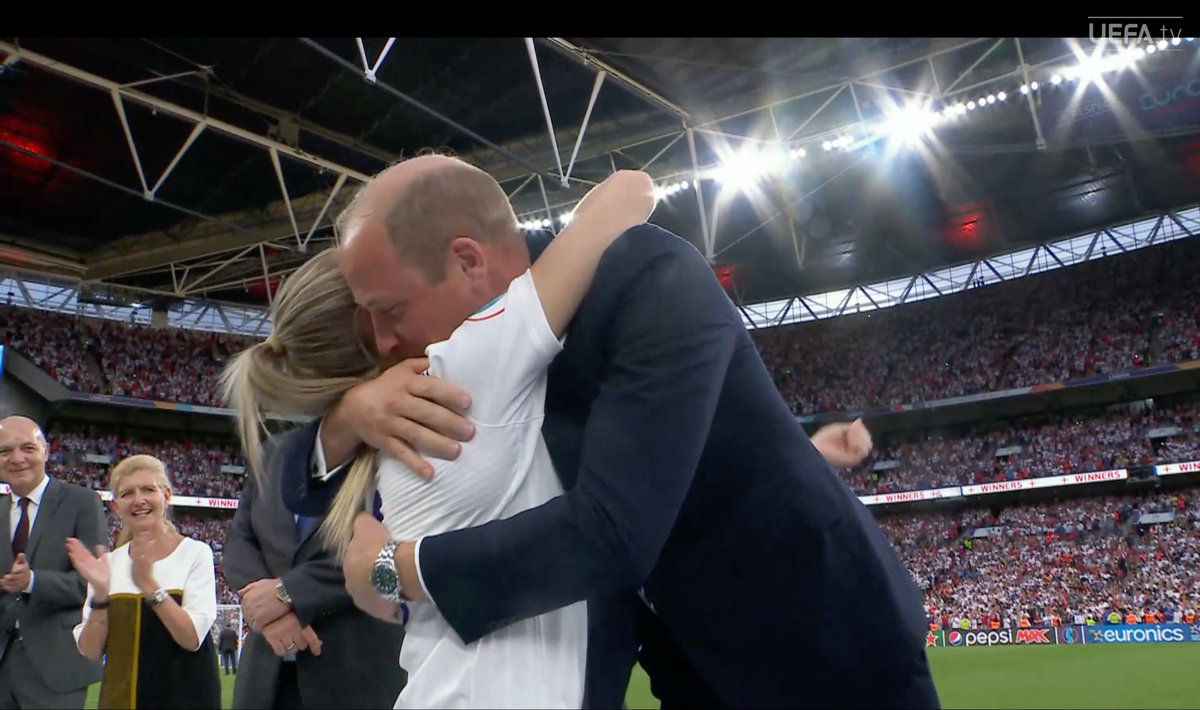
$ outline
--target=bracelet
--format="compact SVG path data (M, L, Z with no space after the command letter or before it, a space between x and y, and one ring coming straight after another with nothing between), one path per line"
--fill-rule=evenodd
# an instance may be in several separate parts
M102 602L98 602L93 598L89 603L89 607L94 610L104 610L109 608L111 601L110 599L106 599Z
M400 602L397 607L397 615L402 625L406 626L410 617L410 611L407 603L403 602Z

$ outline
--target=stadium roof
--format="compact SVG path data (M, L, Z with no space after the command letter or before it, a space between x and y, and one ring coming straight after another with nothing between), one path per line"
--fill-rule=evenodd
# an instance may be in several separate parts
M654 220L694 242L710 259L737 302L754 303L902 277L1192 205L1200 191L1200 56L1193 41L1142 47L1140 55L1087 41L1038 38L775 39L619 38L456 39L362 38L184 39L178 38L4 39L0 53L0 262L12 269L53 274L80 281L89 300L112 303L157 297L159 306L196 298L261 305L290 269L335 240L330 220L364 179L396 160L430 147L450 149L498 177L529 226L559 221L586 189L617 167L645 167L667 192Z

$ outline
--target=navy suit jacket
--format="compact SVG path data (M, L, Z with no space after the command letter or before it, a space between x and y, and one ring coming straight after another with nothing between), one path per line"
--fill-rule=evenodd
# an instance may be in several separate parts
M686 668L703 677L711 703L744 708L887 704L887 689L929 675L924 654L924 616L919 592L870 514L820 456L779 394L740 318L703 256L685 240L649 224L627 232L605 254L592 287L571 324L564 350L551 365L543 435L567 494L506 520L425 538L420 555L423 580L441 612L466 643L511 623L586 599L589 603L588 707L620 707L639 645L659 698L687 698L695 679L678 670ZM314 483L310 474L316 423L279 436L288 478L284 498L295 513L320 514L336 487ZM642 633L638 616L648 614L635 593L641 588L657 633Z

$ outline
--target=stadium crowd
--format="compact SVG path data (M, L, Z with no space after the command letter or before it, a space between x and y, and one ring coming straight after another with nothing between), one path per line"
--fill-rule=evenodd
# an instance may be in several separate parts
M1200 359L1200 240L1187 239L995 285L870 313L754 331L753 336L784 397L798 414L829 412L925 401L1133 369L1155 364ZM217 406L216 377L227 358L255 341L248 337L200 331L157 328L0 304L0 329L6 342L73 390Z
M1121 622L1183 621L1195 615L1200 599L1200 489L1193 488L1143 495L1103 496L1014 505L1006 508L891 515L881 518L881 524L924 593L930 622L943 629L1057 625L1063 623L1110 623L1113 612ZM1152 513L1175 513L1173 521L1151 523L1142 519Z
M841 471L844 480L858 495L865 495L1023 479L1141 465L1200 460L1200 401L1193 400L1154 410L1131 412L1128 404L1115 411L1084 414L1056 414L1033 419L970 425L953 433L906 432L876 437L876 450L859 466ZM163 460L171 473L176 495L235 498L240 495L241 475L246 462L235 443L112 433L90 425L63 424L49 429L50 456L48 465L56 477L97 490L105 489L109 464L134 453L149 453Z
M1160 463L1200 460L1200 402L1192 401L1151 411L1131 412L1126 404L1122 410L1085 416L1058 414L1031 419L973 425L953 434L934 436L926 432L907 432L888 437L878 437L876 450L861 466L842 472L845 480L857 494L863 495L1032 478ZM1150 433L1164 434L1164 429L1175 433L1150 439Z

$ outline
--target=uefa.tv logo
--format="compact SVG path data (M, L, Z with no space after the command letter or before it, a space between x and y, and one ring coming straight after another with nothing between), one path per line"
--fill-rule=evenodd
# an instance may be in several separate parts
M1161 41L1169 43L1171 47L1179 46L1184 31L1181 26L1182 16L1131 17L1115 16L1089 16L1089 38L1095 43L1106 41L1115 43L1123 46L1152 44Z

